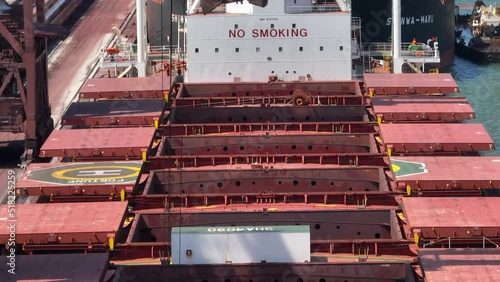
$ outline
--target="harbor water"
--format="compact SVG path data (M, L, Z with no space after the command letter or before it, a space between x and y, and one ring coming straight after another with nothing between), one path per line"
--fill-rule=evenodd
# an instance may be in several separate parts
M479 122L483 124L493 139L497 149L496 151L484 153L484 155L500 155L500 116L499 112L500 108L500 64L490 64L484 65L475 63L459 57L455 57L453 64L450 71L456 80L460 89L461 95L466 97L475 111L477 120L472 122ZM457 0L455 5L473 5L474 1ZM484 1L487 5L491 3Z

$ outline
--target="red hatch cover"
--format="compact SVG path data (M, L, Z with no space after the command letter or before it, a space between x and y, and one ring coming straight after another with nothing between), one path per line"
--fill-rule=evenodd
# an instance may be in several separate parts
M155 130L153 127L140 127L136 128L108 128L86 129L54 130L42 147L40 157L115 157L140 158L143 152L147 152L152 140Z
M484 236L492 238L498 237L500 230L500 218L494 216L500 213L500 199L496 198L464 197L405 197L402 199L403 205L403 209L412 233L417 234L421 238L436 238L457 237L470 238L476 236Z
M391 158L391 169L397 184L400 189L405 189L409 185L411 189L430 190L476 189L483 188L500 188L500 157L488 157L484 156L478 157L430 157L399 157Z
M0 207L0 244L7 244L10 235L8 226L13 223L13 217L17 223L15 228L16 234L16 243L21 244L28 242L35 244L58 243L96 243L107 244L109 236L113 237L120 227L126 211L127 202L96 202L92 203L62 203L40 204L32 204L16 205L14 215L7 204Z
M495 150L494 142L482 124L452 124L436 123L430 124L415 123L411 124L380 124L380 130L382 139L387 149L392 149L392 151L397 153L414 152L446 152L469 151L480 151Z
M154 76L150 77L118 78L96 78L88 80L84 85L80 91L80 98L85 99L99 99L103 98L108 99L131 98L164 98L164 91L168 91L169 87L169 78L161 76Z
M474 119L475 117L474 111L465 97L424 96L376 96L371 99L375 116L382 118L382 121L452 121Z
M158 120L163 110L164 100L157 99L129 100L110 101L109 100L90 102L78 102L72 103L64 115L62 121L62 125L85 125L89 126L108 125L146 125L153 126L154 120Z
M18 195L68 195L72 194L83 195L117 195L122 189L131 190L136 182L142 167L142 161L131 161L127 162L96 162L80 163L76 162L66 163L31 163L16 184L16 191Z
M423 270L425 281L455 282L460 281L497 281L500 270L500 250L496 249L479 249L421 249L418 251L420 264Z
M433 74L417 73L391 74L373 74L365 73L364 75L365 86L368 91L373 91L375 95L387 95L410 94L420 94L443 93L459 93L458 85L452 75L448 73Z

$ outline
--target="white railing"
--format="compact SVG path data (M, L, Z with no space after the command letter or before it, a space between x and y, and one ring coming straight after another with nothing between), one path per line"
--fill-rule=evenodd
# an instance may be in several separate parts
M433 48L423 43L416 44L419 47L411 48L409 47L412 46L412 43L401 43L401 57L414 57L435 58L439 58L439 52L438 48ZM392 43L385 43L375 42L364 45L363 49L372 52L392 52Z
M356 39L354 38L352 38L351 41L351 50L352 56L359 56L361 55L361 51Z
M351 20L351 26L355 28L361 28L361 19L358 17L352 17Z
M335 4L331 4L333 5L328 5L308 6L288 6L286 10L286 13L291 14L312 13L320 13L337 12L341 12L341 10L339 6Z

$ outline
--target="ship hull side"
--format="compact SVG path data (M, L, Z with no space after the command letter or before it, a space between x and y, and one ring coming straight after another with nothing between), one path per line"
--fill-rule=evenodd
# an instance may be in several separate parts
M419 42L425 43L434 36L438 39L441 58L440 68L445 68L449 67L453 61L455 34L455 0L401 0L402 27L401 32L402 42L411 42L414 38ZM373 0L369 1L359 0L352 0L352 11L353 17L360 17L362 20L362 39L363 43L376 42L387 42L391 40L392 29L391 6L391 0Z

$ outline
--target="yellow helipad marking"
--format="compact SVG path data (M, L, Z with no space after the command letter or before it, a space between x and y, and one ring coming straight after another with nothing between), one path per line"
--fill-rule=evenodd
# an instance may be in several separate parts
M399 166L395 164L391 164L391 169L392 167L393 172L397 172L401 169L400 168Z
M141 168L132 166L82 166L84 167L79 167L67 169L60 170L53 173L50 175L54 178L64 180L94 180L105 179L110 180L115 179L130 178L138 176L139 172ZM65 174L70 172L97 169L125 169L130 170L134 172L127 175L113 176L103 176L95 177L97 176L89 177L75 177L65 176Z

